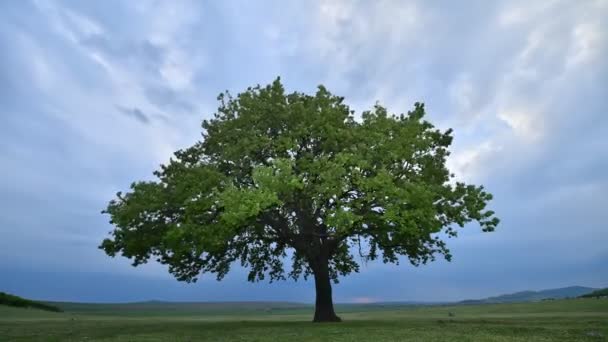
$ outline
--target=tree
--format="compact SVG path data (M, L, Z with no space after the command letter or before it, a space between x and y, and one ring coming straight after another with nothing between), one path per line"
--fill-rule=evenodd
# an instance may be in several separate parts
M218 95L219 107L213 119L202 121L203 139L191 147L175 152L175 157L154 173L158 180L132 183L129 193L119 193L103 212L109 214L115 228L99 247L111 256L120 254L132 260L135 267L152 258L168 266L168 270L180 281L194 282L201 273L215 273L219 281L225 276L235 261L250 269L248 281L257 281L269 277L270 281L313 276L316 290L315 322L340 321L333 308L331 281L338 282L339 277L359 270L356 254L362 261L381 258L383 262L399 263L399 256L404 256L414 265L424 264L441 254L450 261L451 256L444 239L458 235L454 225L462 226L471 221L477 221L484 231L493 231L498 222L493 212L485 209L492 196L481 187L450 181L452 176L445 166L453 131L442 132L424 119L424 104L417 103L408 114L390 115L385 108L377 104L357 120L342 98L331 94L321 85L313 96L297 92L287 94L277 78L271 85L250 88L233 98L228 92ZM291 269L285 274L284 262L290 259Z

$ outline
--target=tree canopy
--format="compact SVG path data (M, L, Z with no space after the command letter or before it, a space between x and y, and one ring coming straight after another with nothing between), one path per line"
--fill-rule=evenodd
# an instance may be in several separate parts
M313 96L299 92L287 93L277 78L271 85L251 87L234 97L228 92L218 95L219 107L213 118L202 122L202 139L189 148L177 151L172 159L155 172L156 180L135 182L127 193L118 193L105 210L115 228L100 246L110 257L119 254L131 259L136 267L152 258L168 266L170 272L179 280L192 282L204 273L213 273L221 280L235 261L249 269L249 281L315 276L317 295L315 321L338 320L331 304L331 279L337 282L339 277L359 270L359 261L379 259L397 264L401 255L414 265L424 264L440 255L452 258L444 239L458 235L456 228L476 220L484 231L493 231L499 221L486 206L493 196L482 187L453 181L446 164L452 137L452 130L441 131L425 120L425 106L419 102L406 114L394 115L378 104L357 119L342 97L333 95L321 85Z

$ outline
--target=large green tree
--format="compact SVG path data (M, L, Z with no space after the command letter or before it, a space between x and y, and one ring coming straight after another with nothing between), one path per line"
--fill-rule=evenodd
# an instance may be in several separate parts
M314 276L316 291L315 322L340 321L333 308L331 281L337 282L339 277L359 270L358 260L375 260L397 263L402 255L413 265L425 264L441 254L448 260L452 257L443 239L457 235L455 228L476 220L484 231L492 231L499 222L493 212L485 209L492 196L481 187L450 181L452 176L445 164L452 138L451 130L442 132L424 119L424 104L416 103L412 111L398 115L389 114L383 106L376 105L357 120L342 98L331 94L321 85L313 96L298 92L287 94L279 79L268 86L250 88L234 97L227 93L219 95L219 108L213 119L202 121L202 139L191 147L175 152L175 157L154 173L158 180L133 183L129 192L117 194L105 210L115 228L100 246L109 256L121 254L138 266L152 258L165 265L178 280L192 282L202 273L215 273L218 280L225 276L235 261L248 268L250 281ZM285 261L292 265L285 273Z

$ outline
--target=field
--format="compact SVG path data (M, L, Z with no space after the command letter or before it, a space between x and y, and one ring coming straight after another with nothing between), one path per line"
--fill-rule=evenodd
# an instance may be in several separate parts
M7 341L281 341L507 341L606 341L608 336L608 300L596 299L574 299L516 304L437 306L377 305L338 305L337 310L345 323L311 324L312 307L299 304L285 303L171 303L151 302L136 304L96 304L52 303L63 308L64 313L57 313L0 306L0 341Z

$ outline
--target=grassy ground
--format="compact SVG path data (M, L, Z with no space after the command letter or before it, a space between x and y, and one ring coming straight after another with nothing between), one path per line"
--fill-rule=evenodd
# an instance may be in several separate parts
M520 304L416 307L339 306L338 310L345 322L333 324L309 324L313 312L310 307L282 303L273 305L247 306L240 310L238 306L152 303L121 305L62 304L65 313L52 313L29 309L19 309L0 306L0 341L7 341L278 341L363 341L367 340L406 341L606 341L608 336L608 300L579 299Z

